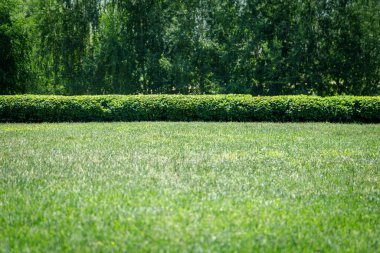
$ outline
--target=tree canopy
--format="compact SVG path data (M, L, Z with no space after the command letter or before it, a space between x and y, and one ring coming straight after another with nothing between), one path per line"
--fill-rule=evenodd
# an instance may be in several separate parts
M301 94L333 95L340 94L369 95L380 94L380 2L376 0L284 0L278 1L262 0L79 0L2 0L0 4L0 94L29 93L62 94L129 94L172 93L191 94L244 93L256 95Z

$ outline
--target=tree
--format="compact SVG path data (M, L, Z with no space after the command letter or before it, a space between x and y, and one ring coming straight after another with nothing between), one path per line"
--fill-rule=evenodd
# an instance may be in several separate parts
M0 3L0 57L1 61L0 66L0 94L7 94L22 93L26 91L28 75L27 68L28 60L27 53L28 47L26 35L19 22L12 17L12 13L16 10L18 2L11 0L5 0Z
M353 94L357 95L380 94L380 2L375 0L307 0L303 1L233 0L210 1L204 0L4 0L0 4L0 52L3 60L0 69L1 93L22 93L26 92L72 94L94 94L181 93L185 94L232 93L247 93L257 95L299 94L316 94L320 95Z

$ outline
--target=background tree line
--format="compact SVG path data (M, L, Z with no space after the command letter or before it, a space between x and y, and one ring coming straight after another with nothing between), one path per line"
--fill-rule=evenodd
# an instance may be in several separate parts
M380 93L380 2L375 0L207 0L0 0L0 93L109 94L164 93L201 94L208 93L247 93L257 95L296 94L308 94L329 95L340 94L371 95Z

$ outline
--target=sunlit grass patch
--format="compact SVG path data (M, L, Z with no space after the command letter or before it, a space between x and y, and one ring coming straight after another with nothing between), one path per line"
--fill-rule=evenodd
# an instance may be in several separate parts
M310 251L327 251L378 252L380 247L380 125L335 124L219 123L134 122L130 123L0 124L0 252L114 252L159 251L184 252L279 251L291 252Z

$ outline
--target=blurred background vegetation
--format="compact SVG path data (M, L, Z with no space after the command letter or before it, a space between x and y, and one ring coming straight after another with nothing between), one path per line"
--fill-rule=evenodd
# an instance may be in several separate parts
M257 95L302 94L333 95L341 94L370 95L380 95L380 0L221 0L215 1L207 0L0 0L0 94L32 93L49 94L131 94L170 93L193 94L242 93Z

